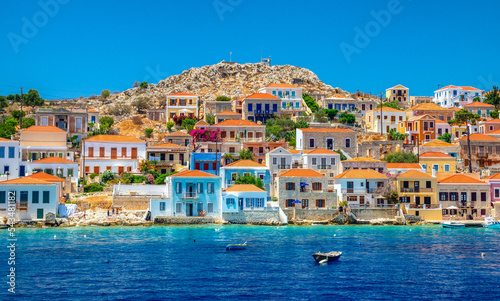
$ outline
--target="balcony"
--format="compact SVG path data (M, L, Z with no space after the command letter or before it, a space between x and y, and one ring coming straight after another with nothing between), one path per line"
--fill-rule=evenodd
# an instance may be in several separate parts
M290 169L290 165L286 164L282 165L278 165L278 169L288 169L286 170Z
M403 188L403 186L400 190L400 192L405 193L422 193L433 192L433 189L431 188L421 188L417 187L413 188Z
M303 193L307 193L311 192L311 189L309 187L303 186L301 187L300 188L300 192Z
M340 191L342 191L342 194L360 194L373 193L373 188L369 189L363 188L344 188Z
M254 110L254 115L273 115L277 112L276 111L270 110Z
M485 151L478 151L476 155L477 158L486 158L488 157L488 153Z
M331 169L331 165L317 165L316 168L322 170Z
M26 209L27 211L28 207L28 201L19 201L21 202L17 203L17 209Z
M406 209L442 209L442 205L440 204L406 204Z
M197 199L198 197L196 192L186 192L182 194L181 198L184 199Z

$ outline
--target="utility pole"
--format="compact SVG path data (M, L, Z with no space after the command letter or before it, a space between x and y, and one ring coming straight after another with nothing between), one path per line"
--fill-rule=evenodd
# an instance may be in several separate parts
M416 139L417 145L417 161L418 159L417 163L419 163L419 154L420 156L419 151L419 138L417 135Z
M23 111L23 87L21 87L21 107L20 122L20 129L22 129L22 125Z
M382 96L382 92L380 92L380 110L381 108L380 113L380 135L383 135L383 106Z
M465 122L467 133L467 138L468 150L469 168L469 173L473 174L472 173L472 169L471 154L470 136L469 125L468 127L467 120L465 120Z
M82 152L81 150L82 158L82 176L83 180L82 183L82 187L84 186L85 180L85 139L82 139ZM83 193L83 190L82 191Z

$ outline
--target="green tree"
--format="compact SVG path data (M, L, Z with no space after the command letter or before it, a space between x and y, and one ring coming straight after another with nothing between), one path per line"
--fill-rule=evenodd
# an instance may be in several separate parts
M399 197L397 191L393 190L394 191L389 191L384 194L383 197L387 200L388 204L394 204L398 203Z
M384 107L388 107L393 108L398 110L402 110L397 100L392 100L394 101L387 102L383 102L382 106ZM380 102L377 106L377 108L380 108L381 106ZM383 112L383 109L382 110Z
M145 136L149 138L150 138L154 130L151 128L146 128L144 131Z
M140 89L146 89L148 86L148 82L144 81L145 82L141 82L140 87Z
M458 124L466 123L465 124L467 131L467 137L468 155L469 169L469 173L472 173L471 154L470 137L470 133L468 123L475 124L476 124L476 121L480 119L480 115L471 113L471 112L466 109L461 109L461 110L455 113L455 118L447 122L451 125Z
M498 110L494 111L490 111L490 117L494 119L498 119L499 118L499 114Z
M235 181L235 184L251 184L257 186L257 187L262 189L265 190L263 181L260 178L260 177L250 174L248 174L242 175L238 173L237 177Z
M19 120L21 116L21 111L19 110L15 110L11 112L12 117L16 119L17 120ZM22 114L23 117L26 116L26 112L23 111Z
M171 121L166 124L168 125L166 125L168 130L171 131L171 130L175 125L175 123Z
M340 154L340 157L341 161L347 160L347 158L344 154L339 148L338 150L334 150L332 151L336 152Z
M33 118L23 118L22 123L22 128L28 128L36 124L36 120Z
M104 130L105 131L110 130L112 125L114 124L114 120L112 117L108 116L104 116L99 119L100 128Z
M324 109L324 111L327 115L330 121L333 121L337 114L338 114L338 110L336 109Z
M239 153L239 159L242 160L246 159L249 160L254 160L254 158L253 151L252 151L248 149L244 149L242 148Z
M384 159L386 162L391 163L417 163L418 161L418 157L414 154L412 153L396 152L395 153L387 155Z
M301 120L300 120L296 122L295 127L296 128L309 128L309 123L305 121Z
M24 104L33 108L34 108L37 106L43 106L44 104L44 99L41 97L40 96L37 90L31 89L30 89L27 94L23 96L23 104Z
M473 102L481 102L481 97L477 96L473 98Z
M18 94L10 94L6 97L7 99L8 100L9 100L11 104L15 103L16 102L20 102L21 100L21 96Z
M182 127L189 131L190 132L194 127L194 126L198 121L197 119L193 118L185 118L182 122Z
M272 125L274 126L266 127L266 133L267 137L275 136L274 137L276 138L273 140L280 140L281 137L283 133L283 129L278 125Z
M157 176L155 180L155 185L165 185L165 180L168 175L169 174L161 174Z
M317 110L314 115L316 119L317 122L322 123L327 123L329 119L329 118L327 114L324 110Z
M101 177L101 181L105 183L114 179L115 178L115 174L110 170L106 170L102 173Z
M319 108L319 106L314 98L313 98L308 94L303 92L302 97L306 104L311 110L312 112L316 112Z
M450 133L444 133L444 134L438 137L438 139L446 142L451 143L451 139L452 137Z
M12 139L10 137L16 133L16 126L18 125L18 121L15 118L11 117L8 118L2 117L2 121L0 124L0 137L8 139Z
M500 104L500 92L498 86L493 86L492 90L491 90L485 94L485 96L484 103L491 104L497 106L499 106Z
M356 119L354 115L352 114L350 114L346 111L345 111L341 113L340 116L339 122L345 124L354 124Z
M110 90L106 89L105 89L101 91L101 95L102 103L104 104L106 100L111 94Z
M205 119L207 123L211 125L215 124L215 116L213 114L209 113L208 113L206 114L205 115Z
M231 98L227 96L218 96L216 99L216 101L231 101Z
M388 139L388 140L395 141L401 141L405 139L408 134L401 133L395 130L396 129L391 129L387 135Z
M145 111L151 107L151 102L150 98L141 96L142 97L138 97L133 103L132 101L132 106L134 106L139 114L143 114L147 112Z
M9 102L6 96L4 96L0 95L0 107L3 108L7 107L9 106Z

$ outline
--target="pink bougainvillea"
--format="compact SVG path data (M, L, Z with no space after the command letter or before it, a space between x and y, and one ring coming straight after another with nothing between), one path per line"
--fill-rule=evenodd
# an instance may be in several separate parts
M193 144L196 142L217 142L221 141L221 132L219 128L217 130L205 129L195 129L191 130L190 134L193 138Z

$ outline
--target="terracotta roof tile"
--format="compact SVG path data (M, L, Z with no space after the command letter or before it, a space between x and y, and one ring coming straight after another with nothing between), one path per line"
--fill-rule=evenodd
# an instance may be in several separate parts
M270 84L265 87L271 87L288 88L300 88L294 85L288 84Z
M241 115L241 114L231 111L224 111L220 112L217 112L216 115L219 114L219 115L222 114L228 114Z
M436 182L443 184L470 184L486 184L486 182L476 179L466 175L460 174L455 174L450 176L449 176L439 180Z
M77 162L71 161L63 158L55 157L48 157L35 161L31 162L32 164L35 163L49 163L66 164L77 164Z
M409 170L404 172L397 176L397 178L433 178L432 176L428 174L418 170L412 169Z
M336 155L335 154L340 156L340 154L338 154L338 153L331 150L325 149L321 149L322 148L318 149L315 149L308 152L308 154L332 154Z
M481 102L476 102L478 101L474 102L473 102L469 104L467 104L463 106L464 108L467 107L484 107L495 108L495 106L493 105Z
M59 182L63 183L64 181L64 180L56 176L48 174L44 172L37 172L26 177L30 178L44 181L51 182Z
M57 127L53 126L32 126L30 127L25 129L21 132L53 132L66 133L65 131Z
M247 120L226 120L219 123L212 125L212 127L225 126L263 126L265 125L260 125L254 122Z
M149 146L148 148L181 148L185 149L187 147L171 143L161 143L163 144L158 144Z
M434 110L432 111L439 110L448 110L436 104L432 103L421 103L407 110L407 111L420 110Z
M172 175L169 177L191 177L195 178L202 177L218 177L214 175L203 171L197 170L186 170Z
M136 137L121 135L98 135L85 139L85 142L136 142L140 142L145 143L145 141L137 138Z
M383 107L382 112L382 113L385 112L392 112L403 113L404 115L404 111L400 110L390 107ZM379 108L376 109L368 111L369 112L379 112L382 110Z
M182 131L175 131L177 132L174 132L170 133L164 135L166 136L187 136L191 137L192 136L187 133Z
M267 167L267 166L260 163L256 162L252 160L248 160L244 159L246 160L239 160L225 166L226 167Z
M500 181L500 173L495 173L497 174L494 174L484 178L485 179L499 179Z
M311 169L291 169L279 175L278 177L325 177L325 175Z
M18 140L13 140L0 137L0 142L14 142Z
M300 130L304 132L354 132L353 130L349 129L339 129L335 128L330 129L320 128L317 129L313 128L301 128L297 130Z
M369 169L350 169L334 177L334 179L353 179L357 178L357 179L361 178L362 179L385 179L388 177L381 173L377 171Z
M18 178L10 180L0 182L0 184L6 185L7 184L23 184L27 185L32 184L40 184L49 185L53 184L53 183L42 180L32 178L28 177L21 177L23 178Z
M235 184L226 189L225 190L225 191L230 192L247 192L245 191L252 192L262 192L266 191L252 184Z
M209 126L209 125L206 121L202 120L198 121L194 126L196 127L197 126Z
M425 152L421 154L420 153L419 158L454 158L454 157L444 153L440 152Z
M422 166L418 163L387 163L387 169L422 169Z
M250 95L249 95L243 98L248 99L265 99L282 100L278 97L267 93L254 93Z
M470 134L470 140L473 141L500 141L499 139L492 137L491 136L479 133L473 133L475 134ZM467 135L465 136L460 138L459 141L467 141Z
M179 93L175 93L167 95L168 96L194 96L192 97L197 96L197 95L192 94L188 93L184 93L180 92Z
M358 158L354 158L346 160L344 161L346 162L381 162L383 161L379 160L369 157L356 157Z
M439 139L435 139L422 145L422 147L456 147L456 146L450 143L448 143Z

